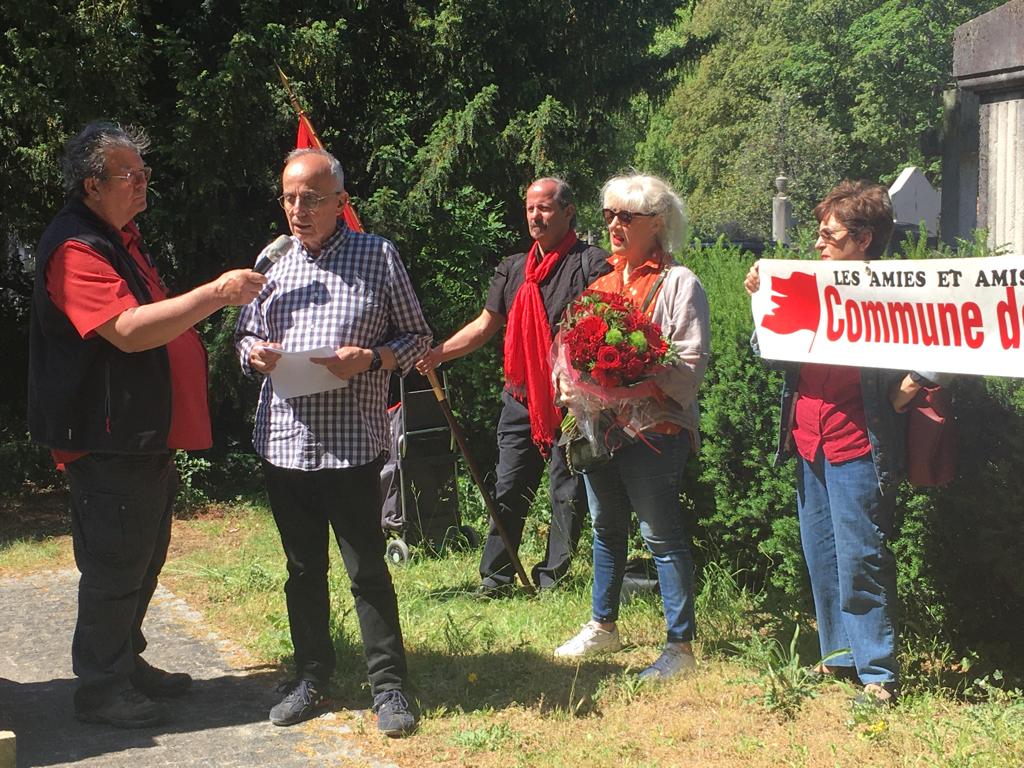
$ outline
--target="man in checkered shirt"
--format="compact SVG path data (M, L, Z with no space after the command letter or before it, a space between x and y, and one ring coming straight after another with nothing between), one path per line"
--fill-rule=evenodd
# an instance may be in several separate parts
M272 723L287 726L313 717L324 703L336 660L329 628L328 561L328 524L334 530L351 583L379 728L389 736L404 736L417 724L402 691L407 673L396 596L385 558L385 539L380 524L380 471L390 444L390 427L385 408L390 371L407 372L430 345L431 333L395 246L381 237L349 230L338 218L347 199L340 163L323 149L294 150L285 161L280 199L293 236L292 248L267 273L268 282L257 298L241 311L236 328L236 346L244 373L265 376L256 413L253 444L263 463L267 494L287 558L286 599L296 664L296 679L285 687L285 698L269 712ZM285 400L275 395L271 374L280 358L279 349L302 350L326 346L335 350L333 357L313 358L347 386Z

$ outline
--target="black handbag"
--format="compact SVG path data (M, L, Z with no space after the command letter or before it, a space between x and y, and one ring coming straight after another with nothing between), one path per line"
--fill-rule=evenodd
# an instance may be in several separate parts
M579 429L574 419L569 416L563 424L563 429L559 444L565 448L567 464L571 471L578 474L607 463L616 451L628 444L636 441L636 437L629 434L617 423L613 414L607 410L600 414L597 426L596 445L589 440Z

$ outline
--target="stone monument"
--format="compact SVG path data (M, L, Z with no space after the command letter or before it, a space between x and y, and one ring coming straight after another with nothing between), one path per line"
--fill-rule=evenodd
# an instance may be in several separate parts
M1024 253L1024 0L1011 1L958 27L954 34L953 74L957 88L945 96L942 214L941 221L942 239L952 245L957 238L970 238L973 229L981 227L988 231L990 247L1005 247L1011 253Z

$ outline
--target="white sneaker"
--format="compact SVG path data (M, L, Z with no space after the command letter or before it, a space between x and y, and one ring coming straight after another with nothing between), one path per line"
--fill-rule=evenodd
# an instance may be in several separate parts
M612 652L620 650L622 646L617 627L609 631L600 628L595 622L591 621L584 625L579 633L554 651L555 657L572 658L578 658L601 653Z
M663 679L673 676L687 674L696 668L696 662L694 656L679 645L674 643L668 643L659 657L654 663L639 673L639 679Z

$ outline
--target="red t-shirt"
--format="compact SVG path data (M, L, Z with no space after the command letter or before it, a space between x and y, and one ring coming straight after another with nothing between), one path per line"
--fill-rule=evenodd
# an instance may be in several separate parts
M67 241L58 247L50 257L46 270L47 290L56 307L65 314L83 339L94 336L96 328L139 304L124 280L106 259L89 246L77 241ZM202 450L213 445L207 397L207 360L205 350L196 331L190 329L166 345L169 360L172 399L171 420L167 443L169 449ZM141 235L132 221L120 233L122 241L141 271L154 302L167 299L167 290L154 266L141 249ZM84 456L84 452L53 450L53 456L59 466Z
M862 457L870 452L870 447L862 398L859 369L854 367L813 364L804 363L801 368L792 434L798 452L806 461L813 461L820 446L830 464L834 464Z

